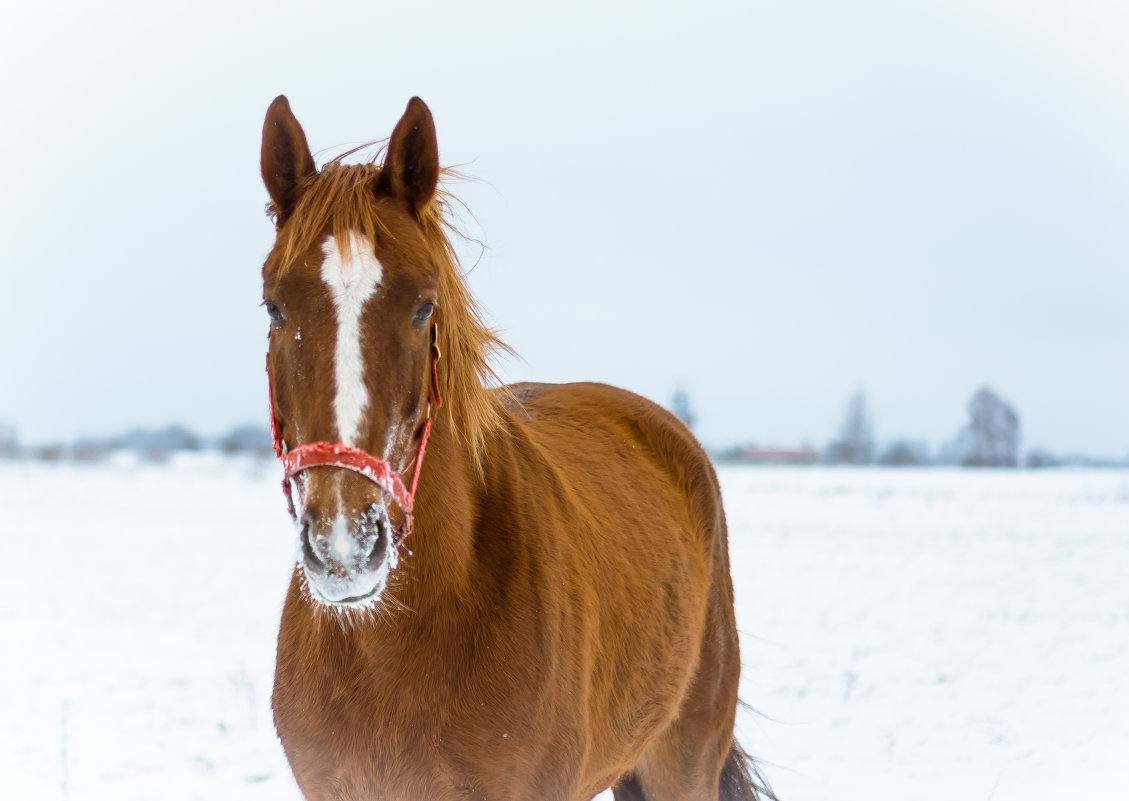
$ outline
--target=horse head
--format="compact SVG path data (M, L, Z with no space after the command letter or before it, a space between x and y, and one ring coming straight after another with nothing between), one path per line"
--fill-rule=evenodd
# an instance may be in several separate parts
M263 268L263 300L270 319L268 362L276 445L287 467L287 491L294 493L293 511L301 545L301 563L310 597L323 604L352 607L376 604L398 562L398 542L411 528L413 497L435 398L441 255L427 232L440 172L434 124L425 103L413 97L389 140L383 164L343 164L338 159L317 170L303 131L284 96L271 104L264 124L261 163L277 237Z

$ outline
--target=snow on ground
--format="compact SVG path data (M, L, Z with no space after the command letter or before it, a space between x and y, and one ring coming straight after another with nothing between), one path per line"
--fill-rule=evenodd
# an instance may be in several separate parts
M1126 799L1129 790L1129 473L824 470L728 470L723 472L744 651L743 697L770 719L745 718L743 728L754 751L775 764L766 770L785 799Z
M1129 472L992 472L722 468L745 664L742 696L758 710L740 717L741 735L785 801L864 799L1125 799L1129 788ZM292 558L293 538L273 462L196 455L157 465L124 458L100 465L0 463L5 554L0 561L0 799L144 799L300 799L272 729L269 705L275 630Z

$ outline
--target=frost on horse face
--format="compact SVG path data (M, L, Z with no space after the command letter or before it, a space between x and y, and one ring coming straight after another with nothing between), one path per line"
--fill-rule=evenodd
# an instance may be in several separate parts
M413 97L389 139L383 163L317 165L287 99L279 96L266 113L261 162L278 236L263 268L264 296L272 321L268 369L276 447L288 482L299 484L299 506L290 505L300 534L300 551L280 621L273 706L279 735L298 784L309 801L519 799L586 801L610 786L620 801L749 801L766 796L753 763L733 738L740 665L725 521L718 482L708 457L684 424L660 407L625 390L594 383L496 385L489 357L505 346L482 320L450 245L434 121L425 103Z
M305 582L312 599L334 608L367 609L376 606L392 572L399 564L398 548L379 543L376 525L366 516L360 527L360 535L354 530L351 522L342 517L334 518L326 537L310 538L315 562L326 567L323 571L310 566L311 559L304 546L302 559ZM374 509L369 512L373 517L387 513Z

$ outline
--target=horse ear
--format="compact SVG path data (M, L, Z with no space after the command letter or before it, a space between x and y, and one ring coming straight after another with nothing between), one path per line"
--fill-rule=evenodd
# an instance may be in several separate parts
M435 196L440 172L436 132L432 116L424 101L414 96L409 102L403 116L396 126L390 138L377 189L386 191L407 201L413 212L418 214Z
M303 130L292 112L287 98L281 94L269 106L264 123L261 156L261 168L263 178L277 216L276 223L279 228L296 206L301 193L302 181L316 173L316 167Z

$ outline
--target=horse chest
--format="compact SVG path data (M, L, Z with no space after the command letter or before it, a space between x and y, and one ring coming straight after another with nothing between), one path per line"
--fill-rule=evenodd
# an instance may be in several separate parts
M466 798L437 766L441 764L442 739L433 720L385 693L374 692L359 678L306 675L307 681L279 670L273 701L276 727L288 759L305 797L311 801L347 801L351 799L404 799L427 798L444 799Z
M504 731L491 721L492 713L483 707L479 718L458 709L459 722L450 721L439 697L414 706L391 704L382 712L367 704L364 711L342 697L324 697L299 703L291 702L286 692L275 691L276 726L298 784L308 801L461 801L524 797L532 766L510 758L514 752L520 754L522 733Z
M273 704L277 731L300 787L307 799L388 799L392 801L509 798L544 767L544 753L567 762L580 758L573 750L552 747L550 731L575 730L575 725L533 729L539 718L532 711L536 680L512 684L504 697L481 689L480 680L499 687L497 667L488 660L478 664L479 677L464 664L440 661L431 668L405 666L403 654L389 654L375 660L332 634L316 645L306 638L280 635Z

